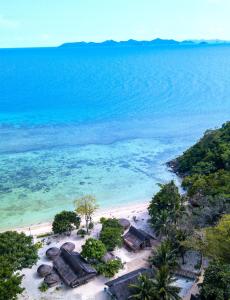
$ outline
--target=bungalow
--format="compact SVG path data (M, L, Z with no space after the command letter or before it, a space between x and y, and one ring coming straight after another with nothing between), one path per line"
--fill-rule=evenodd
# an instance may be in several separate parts
M69 252L65 249L61 249L61 254L53 261L53 265L55 270L59 275L66 285L67 285L73 288L86 283L91 279L97 275L97 273L95 269L85 261L85 260L79 253L75 252Z
M151 247L151 241L155 238L152 236L140 229L138 229L133 226L131 226L129 230L123 237L124 242L126 246L134 251L137 251L141 249L143 249L147 247Z
M138 283L138 279L140 275L146 275L149 277L154 277L154 271L151 269L140 268L115 279L104 284L109 288L105 289L112 299L117 300L126 300L131 296L132 292L132 288L130 288L131 283L132 284L136 284Z

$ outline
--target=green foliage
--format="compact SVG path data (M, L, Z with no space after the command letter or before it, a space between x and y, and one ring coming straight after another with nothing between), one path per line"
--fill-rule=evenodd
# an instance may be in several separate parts
M229 252L230 246L230 215L224 215L219 222L215 227L210 227L205 230L206 250L206 254L213 258L217 259L224 263L229 263L230 265L230 250Z
M82 229L80 229L77 231L77 235L80 235L82 238L87 234L86 230Z
M198 228L208 226L210 226L216 223L224 213L230 213L230 201L226 198L222 197L224 196L219 195L214 197L210 196L206 196L201 198L197 198L196 203L196 207L192 207L192 211L191 220L193 225Z
M19 270L23 268L30 267L37 262L38 257L36 244L33 244L33 241L31 236L27 236L23 233L19 233L14 231L5 231L7 232L0 233L0 256L3 256L10 264L12 266L13 270Z
M201 140L193 146L183 153L184 154L177 159L177 170L179 173L184 175L189 174L208 174L213 173L218 170L222 169L230 171L230 149L229 145L230 141L230 122L226 122L220 129L214 130L210 130L206 132Z
M155 277L153 278L148 278L147 276L143 275L140 276L137 284L130 285L130 287L132 291L132 295L129 299L134 299L143 300L141 299L150 300L179 300L181 299L179 295L180 288L177 287L173 285L175 279L173 279L167 266L162 266L157 272Z
M230 158L230 122L228 122L219 129L206 132L201 140L189 149L181 156L177 159L177 169L181 174L190 175L184 179L183 183L184 187L188 188L188 192L192 195L198 192L210 195L220 194L225 194L229 195L229 188L225 185L229 184Z
M153 280L155 295L156 299L167 300L179 300L181 299L179 295L180 290L181 289L173 285L176 279L172 276L168 267L166 266L162 266L157 272L155 277Z
M177 263L176 251L177 250L173 249L171 242L168 240L164 240L160 245L153 253L153 255L150 259L150 262L154 267L159 268L163 266L168 266L168 268L172 269L176 267Z
M153 197L148 209L151 220L152 225L158 235L164 235L168 234L168 231L172 225L177 225L178 221L182 216L184 214L184 210L183 199L180 195L177 187L173 181L168 183L160 186L161 188L159 192Z
M48 284L44 282L43 281L39 287L39 290L42 292L46 292L49 288Z
M101 217L100 219L100 223L103 224L106 220L106 218L105 217Z
M108 219L104 220L102 225L102 229L100 233L100 239L104 244L105 245L107 250L110 251L114 250L116 246L117 247L118 245L118 247L122 245L122 237L123 229L121 225L119 223L117 219L113 218L114 219Z
M204 300L229 300L230 298L230 265L223 264L213 261L205 271L204 276L204 280L202 284L200 286L200 291L201 299Z
M90 230L94 228L94 223L92 222L90 222L88 227Z
M108 278L114 277L117 272L123 267L122 263L120 259L114 259L107 262L106 263L102 262L99 263L94 265L98 273Z
M56 214L52 225L52 229L55 234L59 234L67 232L70 232L75 229L79 228L80 224L80 217L76 215L76 213L72 211L63 211L57 214Z
M15 300L17 299L17 295L22 293L24 289L20 287L22 276L17 273L15 273L12 267L10 262L8 261L6 257L1 255L0 258L0 300Z
M104 244L99 240L93 239L94 238L90 238L86 240L86 243L82 246L82 250L81 254L84 258L89 259L93 259L99 260L104 256L106 252L106 248Z
M230 122L227 122L219 129L207 131L201 139L193 146L183 153L183 155L177 158L174 163L174 168L183 178L182 186L186 189L192 204L192 214L193 224L197 227L203 227L212 224L218 220L223 213L230 213Z
M144 300L156 300L154 287L153 284L152 280L147 276L143 274L141 274L138 279L138 283L136 284L130 284L129 287L131 290L132 294L129 298L129 299Z
M98 208L98 206L96 202L96 198L91 195L87 195L75 200L76 213L82 216L84 216L86 225L86 230L88 234L89 230L89 223L93 222L92 221L92 217L95 212Z
M214 173L211 173L206 175L198 174L194 174L190 176L185 177L182 183L182 185L187 191L189 196L191 197L197 194L199 194L203 196L208 196L206 195L214 196L221 195L225 197L226 198L230 198L230 173L229 169L228 171L221 169L222 170L218 170Z

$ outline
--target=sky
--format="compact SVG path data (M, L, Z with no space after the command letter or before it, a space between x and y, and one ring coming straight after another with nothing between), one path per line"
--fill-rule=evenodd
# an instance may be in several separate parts
M49 46L56 46L66 42L85 41L93 41L98 42L112 39L117 41L130 39L143 40L151 40L158 37L160 38L181 40L190 39L219 39L230 40L230 0L0 0L0 47L3 48Z

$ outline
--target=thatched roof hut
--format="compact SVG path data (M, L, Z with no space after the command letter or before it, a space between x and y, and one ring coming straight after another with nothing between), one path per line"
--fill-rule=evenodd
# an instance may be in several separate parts
M140 268L115 279L104 284L108 286L108 290L107 291L111 298L115 300L126 300L130 297L132 293L132 289L129 286L132 284L136 284L138 283L138 279L141 274L143 274L149 277L149 278L153 278L155 274L154 270L150 269Z
M52 270L53 270L52 266L44 264L43 264L39 266L37 270L37 274L38 273L40 277L44 277L50 274L51 274Z
M68 251L68 252L72 252L75 248L75 244L71 242L67 242L63 244L60 249L64 249Z
M118 219L119 224L123 227L124 230L127 230L130 226L130 221L129 220L124 218L119 218L121 219Z
M56 258L53 263L55 269L58 273L64 282L69 286L73 288L85 283L86 283L92 278L96 276L97 274L96 270L88 264L80 254L76 252L69 252L64 249L61 250L61 255Z
M51 247L53 248L49 248L46 252L46 256L51 259L53 260L60 255L60 249L56 247Z
M135 251L146 248L147 247L151 247L151 241L153 238L152 236L140 229L138 229L133 226L131 226L129 230L123 237L124 242L128 247L134 251Z
M44 278L44 282L50 287L54 286L61 282L60 278L57 273L53 272L52 273L48 275Z

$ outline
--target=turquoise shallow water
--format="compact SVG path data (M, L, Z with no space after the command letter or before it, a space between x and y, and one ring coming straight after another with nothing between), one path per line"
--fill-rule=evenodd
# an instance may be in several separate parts
M150 139L146 140L137 139L129 141L115 143L111 145L92 145L44 150L6 155L2 156L1 170L0 175L4 182L5 196L1 200L1 208L4 212L1 222L2 227L9 227L9 219L12 227L19 224L23 225L40 222L42 220L47 220L56 212L63 209L73 209L73 198L87 193L96 194L102 208L126 204L131 201L147 200L157 189L155 182L163 182L170 179L171 175L167 172L163 162L167 157L166 153L173 152L176 150L171 149L171 143L161 143Z
M158 188L157 183L167 181L176 177L166 169L165 162L178 155L199 138L204 130L220 125L230 117L230 46L212 46L181 47L148 48L144 47L64 49L16 49L0 50L0 197L1 229L28 225L50 220L55 213L63 209L73 209L73 199L87 193L95 194L102 209L150 199Z

